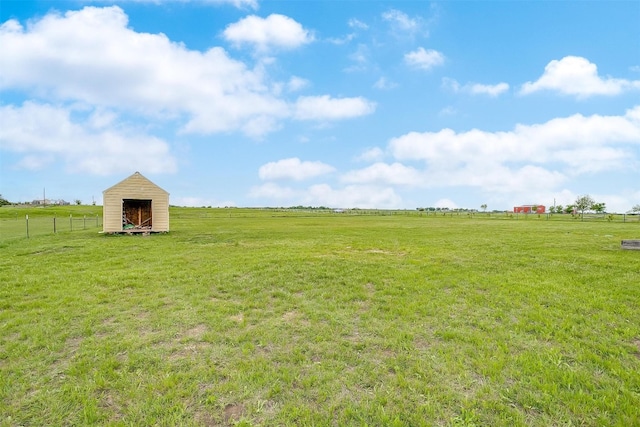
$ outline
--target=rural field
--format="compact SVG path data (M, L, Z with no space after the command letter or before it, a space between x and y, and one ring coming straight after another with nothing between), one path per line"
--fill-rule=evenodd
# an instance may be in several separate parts
M171 233L146 236L106 236L96 226L33 236L6 238L10 225L0 229L0 364L0 426L85 425L140 426L145 425L218 426L640 426L640 251L621 251L620 239L640 239L640 221L623 222L527 219L514 220L500 215L423 216L416 212L362 215L315 211L236 209L171 208ZM97 207L60 207L60 217L73 213L93 218ZM15 208L1 208L0 218L20 224ZM34 219L47 210L33 211Z

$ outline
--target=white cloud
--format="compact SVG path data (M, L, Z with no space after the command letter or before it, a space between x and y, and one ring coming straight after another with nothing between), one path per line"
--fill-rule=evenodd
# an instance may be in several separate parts
M388 164L379 162L363 169L347 172L341 177L341 181L348 183L369 184L411 185L412 186L420 185L420 183L426 179L425 173L414 168L398 163Z
M458 207L456 203L449 199L439 199L435 204L434 206L438 208L445 209L457 209Z
M62 161L68 171L99 175L105 175L118 172L129 172L134 169L151 173L172 173L176 171L176 161L170 152L169 145L161 139L138 132L115 127L119 130L96 128L91 122L79 123L71 119L71 111L58 107L27 102L22 107L6 106L0 107L0 149L25 155L15 168L39 169L56 160Z
M585 150L591 150L593 161L586 165L582 164L584 170L601 170L601 165L594 169L600 160L598 156L602 148L610 148L619 152L608 168L623 167L628 156L626 147L640 144L640 106L627 111L624 116L606 116L594 115L586 117L578 114L565 118L557 118L542 124L532 125L517 125L512 132L487 132L475 129L470 131L457 133L449 129L444 129L438 132L410 133L394 139L390 142L390 148L396 159L413 160L422 159L433 165L452 167L457 165L478 162L490 163L519 162L536 163L561 162L570 170L581 164L576 160L572 160L571 152L577 154Z
M442 86L445 88L454 92L459 92L468 93L474 95L487 95L492 97L496 97L509 90L509 85L503 82L493 85L474 83L469 83L462 85L454 79L444 77L442 80Z
M365 70L369 62L370 52L370 48L365 44L359 44L354 52L349 55L349 59L355 64L347 67L345 71L352 72Z
M640 89L640 80L632 81L607 77L603 78L598 75L597 66L585 58L574 56L567 56L559 60L553 60L548 63L542 76L536 82L527 82L522 87L520 93L526 95L542 90L554 90L566 95L574 95L580 98L584 98L596 95L617 95L628 89Z
M275 97L266 87L261 70L250 70L243 64L228 57L223 49L213 48L204 53L187 50L183 45L171 42L164 35L137 33L127 27L127 17L119 7L98 8L88 7L78 11L67 12L64 16L50 14L38 21L32 22L26 30L13 20L0 28L0 55L3 59L3 69L0 79L0 88L16 88L61 100L78 100L92 105L125 109L142 115L177 119L184 113L188 119L183 131L208 133L241 129L247 132L255 132L255 119L263 119L267 127L259 132L266 132L273 128L271 121L287 116L288 108L285 102Z
M291 180L300 181L328 174L336 170L335 168L327 164L317 161L302 161L298 158L290 158L280 160L276 162L271 162L264 165L259 168L259 177L263 180Z
M401 205L402 200L391 187L382 187L370 185L352 185L336 189L326 184L314 185L304 189L297 190L272 183L266 183L260 186L253 187L248 195L253 198L273 201L277 201L280 206L292 206L296 205L313 206L324 206L336 208L393 208Z
M310 96L298 98L294 108L294 118L301 120L316 120L320 121L329 120L334 120L357 117L370 114L375 112L376 104L361 97L349 98L333 98L327 95L323 96Z
M382 14L382 18L386 21L390 22L395 29L400 30L406 32L414 32L418 29L420 25L420 21L417 19L413 19L403 12L393 9L390 10Z
M509 89L509 84L502 82L494 85L476 84L472 84L470 88L470 93L475 94L485 94L490 96L495 97L505 92Z
M304 205L327 206L337 208L392 208L401 205L401 199L392 188L386 187L353 185L338 189L335 189L326 184L310 186L305 192L301 203Z
M360 170L351 171L342 176L342 181L348 183L402 186L420 188L475 187L492 194L542 195L559 188L572 177L606 171L634 170L640 163L637 148L640 144L640 106L629 110L622 116L577 115L551 120L545 123L533 125L517 125L514 130L507 132L488 132L475 129L467 132L455 132L449 129L444 129L438 132L412 132L391 140L388 147L389 152L399 161L392 164L376 163ZM405 164L414 161L425 161L424 168L419 168Z
M366 162L377 161L381 160L384 156L384 151L378 147L373 147L366 150L355 159L357 160Z
M249 197L256 198L262 198L267 200L290 201L289 205L293 204L294 199L296 196L296 191L288 187L284 187L274 183L269 182L262 185L253 187L249 193Z
M384 77L380 77L374 84L374 88L384 90L392 89L398 86L397 83L390 81L386 78Z
M222 48L214 47L204 52L189 50L183 44L171 42L164 34L138 33L128 27L128 16L118 7L86 7L80 11L68 11L63 15L52 13L32 22L25 28L13 19L0 25L0 55L2 62L0 89L23 90L32 95L59 102L79 102L101 109L114 109L143 117L178 122L182 132L206 134L235 131L258 137L279 128L283 120L314 115L303 109L314 98L300 100L301 105L293 105L281 97L282 85L272 85L265 73L265 61L261 62L253 69L230 57ZM361 98L333 99L320 96L319 100L337 107L344 113L323 114L321 120L339 119L369 113L371 103ZM299 89L304 84L300 78L291 78L288 89ZM286 44L286 40L296 39L295 31L291 30L279 39L277 43Z
M287 90L290 92L296 92L304 88L308 87L311 83L307 80L293 75L287 83Z
M416 50L405 54L404 59L407 64L418 69L429 70L444 63L445 58L443 54L435 50L426 50L422 47L420 47Z
M351 28L359 29L363 30L367 30L369 27L367 24L357 19L353 18L348 21L348 26Z
M313 35L300 24L294 20L286 16L278 14L271 14L267 18L263 18L253 15L247 17L235 23L229 25L223 32L224 37L229 41L239 45L246 44L250 44L255 45L257 49L264 51L273 48L293 49L309 43L313 41Z

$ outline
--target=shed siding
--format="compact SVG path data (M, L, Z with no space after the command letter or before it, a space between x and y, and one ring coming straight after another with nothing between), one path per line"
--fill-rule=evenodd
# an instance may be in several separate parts
M122 207L123 199L128 199L151 200L152 214L153 218L151 231L160 232L165 232L169 231L169 193L156 185L143 176L138 171L132 175L119 183L111 187L103 192L103 232L118 232L122 231Z

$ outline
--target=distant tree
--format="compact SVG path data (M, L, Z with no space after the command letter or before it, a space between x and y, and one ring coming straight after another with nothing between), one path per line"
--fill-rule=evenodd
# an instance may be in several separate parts
M591 207L591 209L597 213L605 213L606 209L606 203L601 202L599 203L594 203Z
M76 205L81 205L82 203L80 199L76 199L75 202Z
M631 212L636 213L634 214L639 214L639 218L638 218L640 221L640 204L636 204L638 205L633 206L631 210Z
M0 196L0 206L8 205L11 204L9 201L2 197L1 193Z
M573 214L576 208L575 205L569 204L564 208L564 212L568 214Z
M480 206L484 213L485 211L486 213L487 205L487 204L483 204Z
M595 203L594 199L589 195L587 194L588 195L583 195L578 197L575 202L575 207L581 214L582 221L584 218L584 212L590 210Z
M563 206L561 205L557 205L555 209L556 209L556 213L560 213L559 214L563 213Z

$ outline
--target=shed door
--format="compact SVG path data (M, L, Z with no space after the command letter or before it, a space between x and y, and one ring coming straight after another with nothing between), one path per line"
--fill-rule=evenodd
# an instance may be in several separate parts
M152 228L152 200L128 199L123 199L123 219L122 221L123 229L132 228Z

